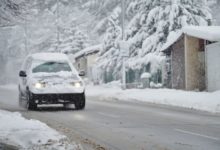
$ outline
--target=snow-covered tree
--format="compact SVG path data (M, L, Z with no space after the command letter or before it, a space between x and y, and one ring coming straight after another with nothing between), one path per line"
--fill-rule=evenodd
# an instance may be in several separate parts
M2 38L7 37L9 38L0 43L7 43L1 45L1 50L4 50L4 56L0 56L2 58L11 54L26 55L25 48L25 37L27 37L27 42L28 53L43 51L55 50L58 45L63 52L71 51L70 54L84 48L89 43L97 44L102 42L104 48L101 52L97 67L112 74L109 80L116 80L120 78L120 71L122 60L119 53L118 42L121 38L121 15L121 0L59 0L58 6L56 0L2 0L0 3L0 25L17 25L8 31L1 29L1 34ZM211 19L209 9L205 6L206 0L125 0L126 16L125 15L126 34L125 38L130 48L131 56L127 61L130 68L135 69L139 69L143 66L151 63L152 68L156 68L159 64L160 56L160 50L169 40L171 36L181 30L183 26L191 24L196 25L205 25L209 24ZM59 44L57 35L58 31L60 35ZM153 65L152 61L157 63Z
M149 53L155 53L156 55L160 52L161 48L168 40L169 34L173 34L173 32L179 32L184 26L191 25L210 25L211 21L211 15L208 9L204 3L202 5L202 1L190 0L178 0L174 1L170 0L164 0L149 2L151 1L142 0L137 2L135 8L139 8L137 13L129 24L127 32L127 39L130 43L131 57L145 57Z
M21 15L23 7L26 4L22 1L6 0L1 0L0 3L0 27L10 26L14 25L18 22L21 21Z
M157 73L160 68L160 64L162 60L161 51L160 51L164 44L170 40L171 35L180 32L183 27L189 25L211 25L211 15L205 1L193 0L160 0L156 1L146 0L135 0L130 3L126 10L126 14L133 18L129 22L126 32L126 39L130 48L130 57L127 61L129 68L143 70L141 68L148 66L151 66L149 70L152 74ZM100 56L99 66L101 63L103 68L113 70L113 78L119 77L120 75L119 67L122 63L122 59L120 59L120 54L114 46L107 48L109 49L113 48L113 51L108 51ZM110 64L118 64L116 65L108 65ZM109 35L108 31L106 34ZM115 39L120 39L116 37ZM141 73L139 71L139 76Z
M208 0L207 4L210 6L212 14L213 14L214 25L220 25L220 0Z
M87 35L83 33L80 29L72 27L73 28L65 29L64 30L61 37L60 45L58 46L58 50L64 53L69 54L73 54L79 51L84 49L85 48L89 45L89 43Z
M85 20L87 13L85 13L81 10L79 10L75 4L79 3L75 0L75 3L71 0L59 0L58 2L53 0L2 0L0 3L0 43L6 43L0 45L0 58L5 58L0 60L1 63L5 65L10 64L10 66L14 66L21 63L23 58L30 53L43 52L49 51L54 45L57 41L57 34L59 31L60 37L60 46L65 46L65 44L77 47L77 50L82 49L86 47L87 39L87 35L81 30L84 30L82 20L86 21ZM66 34L64 29L76 32L73 34ZM13 73L9 74L17 78L17 74ZM73 44L70 40L68 44L68 39L73 39ZM17 60L21 61L18 64ZM7 27L12 25L14 27ZM64 35L65 39L61 37ZM3 25L6 28L2 28ZM9 75L7 78L11 78ZM9 68L14 69L11 67L7 67ZM7 37L7 39L3 38Z
M103 44L103 48L101 52L100 53L100 57L97 63L98 65L105 75L104 74L103 78L105 82L115 80L119 78L118 76L113 76L113 74L117 74L113 72L120 69L120 64L117 64L119 57L119 52L118 41L120 40L121 36L121 28L119 22L120 18L121 8L119 7L117 7L110 16L111 17L107 18L107 28L106 33L104 37Z

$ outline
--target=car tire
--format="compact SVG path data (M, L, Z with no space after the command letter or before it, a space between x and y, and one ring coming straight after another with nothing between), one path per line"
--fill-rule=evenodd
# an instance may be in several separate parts
M19 95L18 96L19 106L22 107L22 95L19 87Z
M31 96L30 92L27 92L26 97L27 98L26 107L28 110L36 110L37 108L37 104L35 103L34 102Z
M76 102L75 105L76 110L83 110L85 107L86 102L85 98L85 94L83 93Z
M22 102L23 102L22 100L22 96L20 90L19 92L19 96L18 101L19 99L19 105L20 107L24 107Z

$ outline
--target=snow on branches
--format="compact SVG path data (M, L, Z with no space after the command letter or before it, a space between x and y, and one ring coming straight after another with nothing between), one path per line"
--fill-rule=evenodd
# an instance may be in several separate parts
M188 25L202 25L206 26L211 24L212 17L206 4L205 0L202 1L198 0L160 0L156 1L146 0L134 0L126 4L126 26L126 40L129 46L130 50L130 57L127 61L128 68L139 69L144 66L150 64L161 64L163 57L161 51L160 51L164 44L172 39L168 39L170 33L178 33L184 27ZM121 34L117 33L120 31L120 24L117 23L120 22L120 17L119 13L117 19L113 21L113 24L107 29L106 36L108 38L105 38L103 44L106 49L102 52L98 62L98 66L107 70L111 70L112 78L116 79L120 78L120 67L122 63L122 59L120 58L119 49L116 45L120 39ZM158 67L150 69L150 71L156 71L160 69L160 65L152 65ZM116 13L113 11L109 18L113 18L111 17Z

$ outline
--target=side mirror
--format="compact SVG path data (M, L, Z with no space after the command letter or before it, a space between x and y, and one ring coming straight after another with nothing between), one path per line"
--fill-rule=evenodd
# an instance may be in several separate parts
M79 74L79 76L83 77L84 75L85 77L85 71L80 71Z
M19 74L20 77L27 77L27 75L25 71L20 71Z

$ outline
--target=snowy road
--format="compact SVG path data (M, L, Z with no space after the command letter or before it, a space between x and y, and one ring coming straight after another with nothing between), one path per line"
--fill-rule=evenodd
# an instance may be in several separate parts
M12 111L20 111L25 117L37 119L46 123L50 126L67 135L71 139L81 143L85 149L102 149L103 146L107 149L120 150L208 150L206 149L216 150L220 150L220 115L216 115L208 113L178 108L141 103L126 102L108 101L99 101L94 98L87 98L87 106L84 111L64 110L61 108L42 108L37 111L27 111L17 106L17 92L16 88L0 88L0 109L4 109Z

